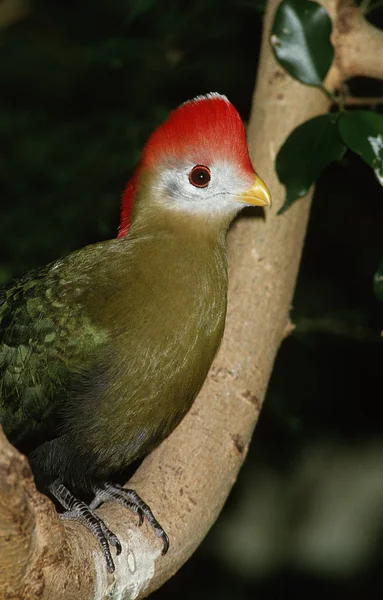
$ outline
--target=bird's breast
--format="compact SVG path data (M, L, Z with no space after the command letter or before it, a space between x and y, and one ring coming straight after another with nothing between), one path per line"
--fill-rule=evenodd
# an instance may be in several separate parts
M223 245L208 245L204 248L195 244L184 244L173 249L169 241L156 248L146 248L128 282L125 295L123 281L120 288L120 298L115 298L108 308L111 321L111 342L106 373L108 381L105 397L99 398L97 410L92 410L96 416L89 428L92 433L87 438L90 447L104 449L98 456L105 455L105 445L114 456L116 464L129 458L129 462L147 452L169 434L189 409L203 383L222 338L226 312L227 277L225 249Z

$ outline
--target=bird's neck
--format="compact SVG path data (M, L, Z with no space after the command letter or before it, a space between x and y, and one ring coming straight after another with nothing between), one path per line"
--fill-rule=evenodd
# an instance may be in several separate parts
M171 202L163 202L161 198L154 195L144 177L142 188L135 194L133 207L130 216L129 235L142 235L156 231L178 233L182 236L190 236L196 240L211 242L218 241L218 243L224 242L227 230L236 213L217 213L212 215L202 211L198 213L198 206L195 212L187 212L177 205L177 201Z
M133 237L157 234L168 234L177 237L186 241L188 239L196 245L206 243L210 245L225 245L226 233L229 223L211 223L208 219L200 217L195 218L180 212L160 208L156 208L153 212L147 211L138 215L132 220L128 234Z

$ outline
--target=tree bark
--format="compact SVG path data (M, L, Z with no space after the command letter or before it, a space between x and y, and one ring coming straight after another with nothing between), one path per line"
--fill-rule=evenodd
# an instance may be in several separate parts
M329 100L320 90L297 83L275 61L269 42L269 31L279 0L270 0L267 7L257 82L248 132L249 145L254 165L272 191L274 209L264 215L260 211L237 220L229 234L229 301L225 338L203 388L189 413L173 433L147 458L129 483L149 504L170 536L170 550L166 556L161 556L162 544L146 524L138 529L136 519L119 505L106 504L98 512L122 542L123 552L116 559L116 573L107 575L103 557L93 537L81 525L59 521L52 503L36 491L27 461L0 435L0 597L5 599L87 600L143 598L168 580L192 554L216 519L235 481L246 454L265 394L276 354L289 324L288 317L304 240L312 192L279 217L275 214L284 201L284 190L278 181L274 169L275 155L286 137L298 124L329 110ZM383 78L383 65L380 59L383 48L383 33L367 23L350 0L321 0L333 20L333 40L337 56L326 82L332 91L351 75L364 74Z

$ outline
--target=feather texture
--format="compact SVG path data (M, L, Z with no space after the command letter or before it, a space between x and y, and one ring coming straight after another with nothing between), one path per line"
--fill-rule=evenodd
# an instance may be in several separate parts
M20 281L4 292L1 307L1 420L11 438L21 446L35 437L39 445L31 455L32 465L48 482L59 477L78 489L117 472L148 451L169 433L186 413L203 382L222 336L226 309L226 265L224 235L215 239L204 232L193 238L184 223L169 223L165 216L161 227L156 214L156 232L134 230L125 238L95 245L74 253L28 278Z
M115 499L147 519L163 542L163 552L168 551L168 537L148 507L133 490L123 490L111 482L134 461L147 453L170 433L187 412L203 383L221 341L225 324L227 287L226 230L237 212L248 203L262 206L270 202L270 195L262 180L256 178L248 153L243 125L237 112L224 95L208 94L181 105L152 135L144 148L141 160L123 195L118 239L89 246L22 278L0 292L0 421L11 441L28 454L38 487L53 494L65 509L64 518L78 520L90 529L98 540L110 572L115 569L109 545L121 550L118 539L92 510L107 499ZM89 506L72 494L92 491L96 496Z
M236 197L251 187L255 175L248 154L243 126L237 111L223 95L210 94L181 105L153 134L146 145L139 165L124 194L118 239L89 246L19 280L0 293L0 420L11 440L29 454L33 468L43 488L57 479L70 485L72 489L91 488L95 481L105 481L148 452L172 431L189 409L205 378L223 335L226 309L227 278L226 267L226 229L241 206ZM188 175L195 165L205 165L211 181L201 187L194 186Z

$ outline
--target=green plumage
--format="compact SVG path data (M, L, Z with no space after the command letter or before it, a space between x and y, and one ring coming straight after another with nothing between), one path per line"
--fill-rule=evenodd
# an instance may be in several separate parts
M71 376L85 367L84 358L92 352L102 342L106 340L106 334L97 333L96 328L91 325L84 312L80 313L79 306L71 301L66 306L62 289L65 285L65 278L60 277L59 268L54 264L26 276L2 291L0 297L0 382L1 386L0 403L0 420L6 432L15 443L22 446L29 440L30 445L38 441L39 436L51 436L57 420L57 406L61 406L68 396L68 387Z
M225 323L227 286L226 231L236 214L247 204L263 206L271 203L270 194L262 180L256 176L248 154L244 128L238 113L225 96L212 93L182 104L152 135L145 146L140 162L123 195L119 239L87 247L16 282L0 293L0 420L11 440L28 455L39 487L50 492L65 510L62 518L80 521L97 537L110 573L115 569L109 546L121 552L120 541L93 510L107 500L117 501L148 521L163 542L163 553L169 548L168 537L148 506L133 490L122 489L115 481L135 459L142 457L167 436L187 412L204 381L222 337ZM89 506L73 494L76 490L92 492L94 497Z
M216 228L156 209L155 224L147 216L133 225L127 237L89 246L15 283L2 292L0 303L0 417L7 434L20 447L32 450L31 461L43 483L59 478L78 489L110 477L147 452L167 435L186 413L204 380L223 333L226 305L226 286L225 227L218 236Z

